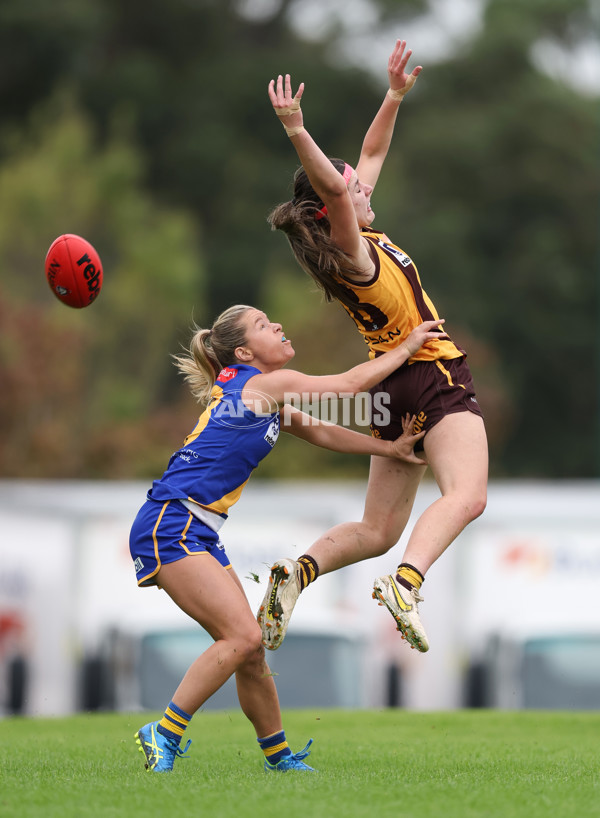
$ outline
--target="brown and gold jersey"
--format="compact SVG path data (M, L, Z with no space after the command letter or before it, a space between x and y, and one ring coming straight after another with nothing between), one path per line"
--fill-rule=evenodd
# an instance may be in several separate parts
M435 319L439 316L433 304L423 289L417 269L413 261L382 232L363 228L361 233L369 243L376 271L370 281L363 283L350 282L346 278L341 282L355 306L343 305L355 322L369 349L369 358L396 347L423 321ZM434 340L426 343L408 362L457 358L465 353L450 340Z

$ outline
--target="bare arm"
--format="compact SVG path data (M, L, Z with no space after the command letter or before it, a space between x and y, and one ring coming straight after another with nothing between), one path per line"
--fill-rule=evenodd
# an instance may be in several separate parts
M414 454L414 445L426 433L413 434L414 417L407 416L402 420L403 434L394 441L383 440L331 423L319 420L293 407L286 405L282 412L282 430L314 445L333 451L351 454L375 455L395 458L420 465L426 465L426 461L419 458Z
M343 373L323 376L311 376L298 371L281 369L253 376L244 387L244 392L248 391L248 397L256 403L256 399L249 396L262 395L266 398L263 405L264 411L273 411L273 403L281 406L300 395L306 394L317 397L324 395L343 395L352 396L367 390L385 378L407 361L427 341L436 338L446 338L446 334L433 330L445 322L441 319L422 323L397 347L372 360L360 364Z
M268 91L271 102L291 141L313 188L326 206L331 227L331 239L353 259L357 268L372 273L373 263L366 245L360 234L355 211L345 181L305 128L300 102L305 89L302 82L293 97L290 74L286 74L285 78L280 74L276 82L271 80Z
M388 61L388 73L390 92L386 93L383 102L366 134L362 147L360 158L356 168L360 181L374 187L379 177L382 166L388 152L394 129L399 106L404 96L410 91L422 69L419 65L409 75L404 72L412 53L410 49L406 51L406 41L397 40L395 47Z

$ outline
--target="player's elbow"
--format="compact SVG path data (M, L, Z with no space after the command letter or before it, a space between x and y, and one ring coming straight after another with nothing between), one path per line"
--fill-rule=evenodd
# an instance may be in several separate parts
M329 185L326 191L323 192L323 198L330 207L338 201L342 200L348 193L345 183L341 175L337 174L339 178L339 183L337 179Z
M358 394L367 390L370 384L364 377L361 377L350 371L348 375L346 386L342 391L350 397L356 397Z

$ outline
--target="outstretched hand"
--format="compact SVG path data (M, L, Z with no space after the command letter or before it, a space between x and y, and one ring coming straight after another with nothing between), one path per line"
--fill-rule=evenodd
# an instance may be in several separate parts
M406 66L413 52L410 49L406 51L406 41L402 40L397 40L393 51L388 62L388 73L390 89L404 95L409 92L414 85L423 67L418 65L410 74L405 73Z
M414 434L414 424L416 419L415 415L410 416L408 413L402 420L403 433L395 440L391 442L392 456L405 462L426 466L428 461L419 458L414 452L414 445L425 436L425 431L420 431Z
M292 94L291 78L289 74L285 74L285 78L281 75L278 76L277 81L271 80L268 87L268 93L275 112L285 126L293 128L302 126L303 122L302 112L300 106L300 101L304 91L304 83L301 83L295 95Z

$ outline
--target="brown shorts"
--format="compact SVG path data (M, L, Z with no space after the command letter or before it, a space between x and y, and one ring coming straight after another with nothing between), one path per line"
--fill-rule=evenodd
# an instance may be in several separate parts
M371 388L371 431L374 436L387 440L393 440L402 434L402 419L406 414L415 415L414 431L428 430L445 416L457 412L468 411L484 417L475 396L472 377L464 356L453 359L433 361L418 361L410 365L405 364L383 381ZM422 440L415 447L416 451L423 449Z

